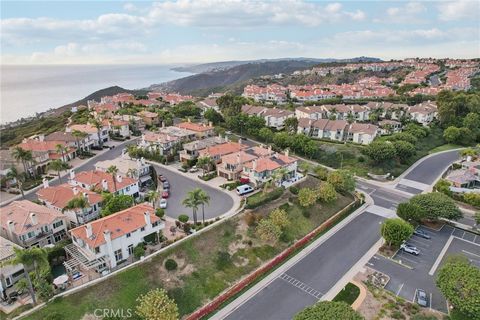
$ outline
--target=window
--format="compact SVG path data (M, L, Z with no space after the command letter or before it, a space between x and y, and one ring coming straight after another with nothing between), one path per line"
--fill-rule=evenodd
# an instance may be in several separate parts
M57 228L63 225L63 221L61 220L53 223L53 228Z
M130 191L130 187L126 187L126 191L129 192Z
M140 231L141 229L141 231L145 231L145 227L141 227Z
M96 247L94 248L95 250L95 254L99 254L100 252L100 247Z
M131 233L127 233L126 236L128 238L132 237L131 236Z
M31 231L33 232L29 232L27 235L27 239L30 238L34 237L35 236L35 232Z
M122 260L123 259L122 250L120 249L118 250L117 250L114 252L115 258L117 262Z
M153 227L155 227L159 225L159 222L157 221L153 223L152 226Z
M131 255L133 254L134 250L133 244L132 244L128 246L128 254Z

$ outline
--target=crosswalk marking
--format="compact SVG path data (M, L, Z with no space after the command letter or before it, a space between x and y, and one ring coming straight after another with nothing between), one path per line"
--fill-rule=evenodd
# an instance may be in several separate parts
M283 273L279 278L291 284L302 291L318 299L320 299L323 295L321 292L312 288L306 284L290 276L285 273Z

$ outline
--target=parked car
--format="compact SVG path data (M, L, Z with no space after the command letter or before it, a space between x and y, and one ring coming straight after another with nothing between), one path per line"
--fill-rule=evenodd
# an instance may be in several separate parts
M105 145L104 143L103 148L104 149L112 149L116 147L113 145Z
M425 291L421 289L418 289L417 292L416 300L417 304L423 307L428 307L428 297Z
M161 199L160 202L159 207L163 209L167 208L167 200L165 199Z
M255 191L254 190L252 186L246 184L244 185L239 186L236 188L237 194L242 195Z
M163 182L163 189L169 189L170 187L170 185L168 181L164 181L166 182Z
M169 191L163 191L162 194L162 198L166 199L167 198L169 197Z
M194 166L190 168L189 171L191 173L193 173L198 172L199 168L198 170L197 166Z
M159 176L158 174L158 180L162 182L162 183L166 181L168 180L164 177L164 176L160 174Z
M431 238L430 235L429 235L424 231L420 229L416 229L414 232L414 234L425 239L429 239Z
M409 244L402 244L400 247L403 251L414 255L419 255L420 252L416 247Z

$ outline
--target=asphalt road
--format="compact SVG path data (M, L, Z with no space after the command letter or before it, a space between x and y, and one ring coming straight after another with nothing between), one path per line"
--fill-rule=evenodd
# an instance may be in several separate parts
M168 200L167 215L175 218L182 214L186 214L192 217L192 209L186 208L181 204L187 193L189 191L199 186L209 194L210 198L210 205L205 205L205 219L211 219L225 213L233 206L233 199L226 193L208 186L204 185L180 175L166 170L162 170L159 166L154 166L158 173L163 174L169 181L171 185L170 192L170 196ZM122 151L127 145L137 143L134 141L128 141L119 145L112 149L106 151L97 157L89 160L75 169L75 173L94 169L97 162L116 158L122 155ZM37 199L36 193L27 194L25 199L32 200ZM49 182L51 186L58 185L61 183L57 180ZM62 183L66 182L69 174L62 175ZM198 217L200 221L202 215L202 211L199 207Z
M237 320L244 320L259 319L266 320L270 319L275 320L291 319L296 313L315 302L331 288L373 245L380 238L379 225L384 218L368 212L364 212L350 222L304 258L287 270L285 274L277 278L229 315L226 319Z
M210 204L205 206L205 218L208 219L214 218L228 212L234 204L233 199L226 193L222 191L200 183L194 180L187 178L182 175L163 169L161 166L153 165L159 175L160 174L166 177L170 184L170 196L167 200L168 204L166 211L168 216L175 218L182 214L187 214L192 220L192 209L185 207L182 203L188 192L198 187L207 192L210 197ZM198 211L198 219L202 219L202 208L200 207Z
M411 180L430 185L430 184L434 183L438 176L442 174L449 165L458 159L459 155L458 150L453 150L451 151L437 154L423 161L419 164L404 177L404 179Z

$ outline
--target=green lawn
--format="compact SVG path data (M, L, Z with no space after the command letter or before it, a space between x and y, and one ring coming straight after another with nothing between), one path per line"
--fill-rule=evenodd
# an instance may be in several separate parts
M430 154L436 153L449 150L460 148L464 147L463 146L454 144L445 144L440 146L439 146L430 150L429 153Z
M339 195L338 201L330 205L318 204L307 210L307 214L295 204L289 206L285 204L289 199L295 201L292 194L286 191L284 196L275 201L275 205L286 208L291 224L277 243L264 243L256 237L255 227L246 225L245 213L224 221L215 227L173 248L138 267L123 271L105 281L64 298L58 299L26 319L46 319L57 313L63 315L60 319L80 319L87 313L92 313L97 308L112 308L133 309L136 304L136 298L151 289L159 287L165 288L177 304L181 315L189 314L219 294L242 277L251 272L286 248L294 241L307 233L351 202L352 197ZM169 272L164 268L164 261L169 258L175 259L179 266L177 270ZM231 257L230 262L220 265L217 261L218 252L228 252ZM255 208L255 212L272 211L272 205Z
M341 301L345 302L350 305L356 300L359 295L360 291L359 287L351 283L349 283L334 297L333 301Z

